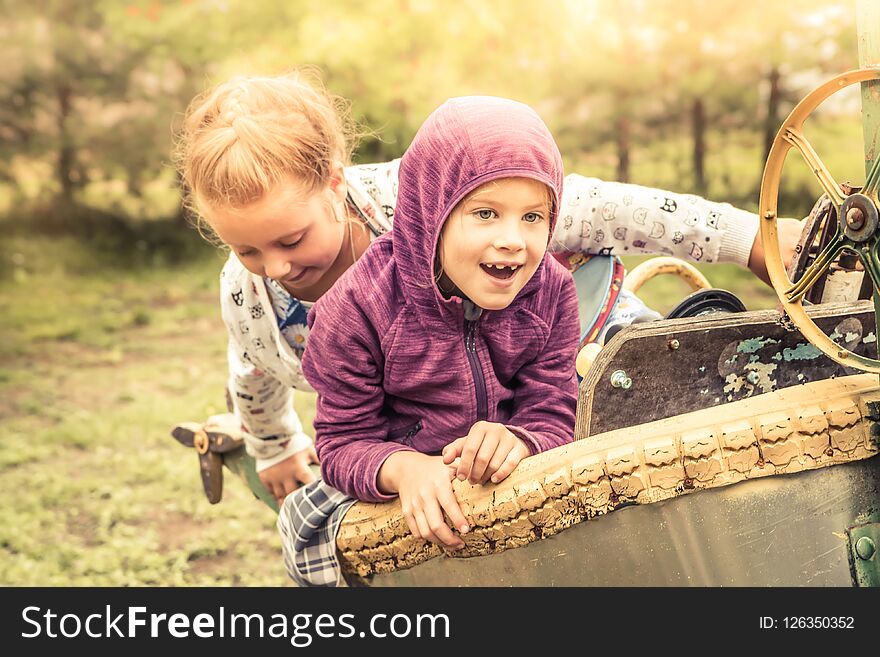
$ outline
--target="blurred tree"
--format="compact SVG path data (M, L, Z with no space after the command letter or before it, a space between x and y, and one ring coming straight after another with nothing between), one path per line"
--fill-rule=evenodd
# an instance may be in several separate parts
M236 40L224 11L213 5L182 0L177 2L73 2L62 0L39 0L29 3L0 0L3 9L0 27L5 38L0 50L13 65L0 72L0 95L9 100L0 106L0 130L5 178L14 177L10 164L23 159L53 162L54 182L44 186L63 207L77 203L76 193L89 182L122 180L131 195L140 196L145 181L154 179L167 170L172 136L172 117L201 89L211 64L225 56Z
M505 95L537 106L548 97L559 59L558 37L565 28L562 6L497 0L463 0L452 4L438 0L374 0L367 6L353 0L341 0L331 3L306 3L305 15L289 42L296 44L296 59L299 64L319 66L329 90L353 100L354 118L371 129L358 150L359 161L376 161L400 156L421 123L433 109L449 97L468 94Z
M572 151L589 151L603 142L613 144L616 179L625 183L630 180L634 145L641 136L640 128L646 108L651 105L650 92L654 58L649 55L653 44L649 26L632 23L632 16L643 10L644 0L622 0L618 2L589 3L572 0L566 4L567 15L561 19L565 34L560 42L564 50L562 65L551 92L561 96L558 109L562 114L562 127L559 138L563 144L569 141L568 134L577 135L577 141L572 143Z
M0 128L3 132L4 160L23 154L33 157L48 155L53 159L58 193L64 201L71 202L75 188L82 186L88 178L86 159L80 155L87 142L78 107L81 98L98 93L111 97L123 95L130 64L125 52L114 43L107 43L101 14L94 4L46 0L25 4L3 0L4 51L15 51L18 57L6 59L17 63L3 72L0 84L3 96L10 100L0 110Z
M172 135L188 102L198 91L235 73L273 74L295 67L314 66L330 91L351 100L353 116L369 130L356 156L361 163L400 156L426 115L450 95L491 94L514 97L535 107L553 131L569 165L592 168L584 173L630 180L637 169L646 183L706 190L716 179L717 152L735 135L757 145L774 133L780 117L805 90L798 71L843 70L856 56L850 11L828 0L795 0L780 6L756 0L566 0L548 3L531 0L373 0L367 4L352 0L142 0L81 2L41 0L29 3L0 0L0 52L5 62L0 81L0 181L21 182L22 162L50 164L54 173L36 181L65 204L124 195L149 205L151 184L174 185L169 164Z
M832 62L843 60L838 45L841 33L853 34L853 18L845 7L831 6L824 0L791 0L781 11L765 3L730 0L661 0L650 3L649 21L660 28L664 38L659 42L658 57L662 60L667 89L667 113L688 118L694 191L705 195L708 187L706 166L709 130L714 126L727 130L761 130L765 149L761 154L761 165L781 119L781 114L803 95L803 89L786 86L785 79L789 72L822 71Z

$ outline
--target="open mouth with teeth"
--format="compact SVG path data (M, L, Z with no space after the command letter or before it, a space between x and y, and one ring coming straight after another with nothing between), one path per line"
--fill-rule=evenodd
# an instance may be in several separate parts
M495 278L502 279L509 279L517 272L521 265L500 265L481 263L480 267L489 275Z

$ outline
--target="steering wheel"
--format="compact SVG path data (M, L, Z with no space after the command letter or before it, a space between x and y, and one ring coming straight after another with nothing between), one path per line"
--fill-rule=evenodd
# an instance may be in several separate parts
M878 190L880 183L880 157L875 158L862 189L857 192L836 182L803 133L803 123L819 104L838 91L853 84L880 78L880 68L851 71L838 76L820 86L803 98L784 121L772 144L762 178L759 204L760 226L769 277L785 312L809 342L831 359L845 366L880 374L880 360L861 356L836 343L819 328L806 313L803 304L804 296L819 279L826 275L831 264L845 251L858 257L871 281L875 292L875 314L878 310L877 291L880 287L880 234L878 228ZM780 253L777 228L777 214L780 179L786 156L790 148L795 148L801 155L826 194L837 217L833 235L796 282L790 280Z
M678 276L688 284L694 292L711 290L711 285L704 275L695 267L689 263L674 257L662 256L648 259L636 266L625 276L622 288L635 294L647 281L656 276L664 274L674 274ZM580 349L576 359L576 370L579 376L584 377L603 346L597 343L590 343Z
M645 282L658 275L665 274L675 274L687 283L693 291L711 288L710 283L702 273L692 265L677 258L664 256L647 259L635 267L624 277L623 288L635 294Z

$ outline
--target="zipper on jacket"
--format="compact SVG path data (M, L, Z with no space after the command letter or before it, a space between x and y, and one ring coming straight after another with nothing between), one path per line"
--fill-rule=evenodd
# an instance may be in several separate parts
M479 319L473 320L465 320L465 342L466 352L475 384L477 407L477 420L488 420L488 403L486 386L476 349L476 331Z
M422 428L422 421L420 420L413 425L397 429L388 433L388 439L392 441L396 441L402 438L404 443L410 446L413 438Z

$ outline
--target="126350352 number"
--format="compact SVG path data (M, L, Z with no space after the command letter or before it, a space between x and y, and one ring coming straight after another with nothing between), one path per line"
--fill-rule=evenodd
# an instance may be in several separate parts
M782 619L783 625L786 629L854 629L854 617L848 616L787 616Z

